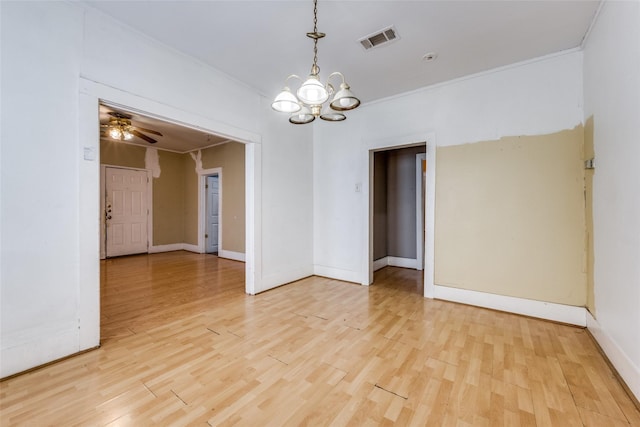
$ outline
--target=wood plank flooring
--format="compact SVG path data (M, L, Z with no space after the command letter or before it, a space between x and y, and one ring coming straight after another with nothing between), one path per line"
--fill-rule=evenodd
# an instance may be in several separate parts
M178 252L111 259L102 263L102 348L0 382L0 425L105 426L135 425L218 426L380 426L640 426L640 414L583 329L421 297L421 272L388 267L376 273L376 283L369 288L314 276L253 297L244 294L244 264L207 255Z

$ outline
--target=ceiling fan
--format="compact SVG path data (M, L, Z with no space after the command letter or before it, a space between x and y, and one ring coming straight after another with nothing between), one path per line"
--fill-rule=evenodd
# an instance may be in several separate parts
M132 116L118 112L107 112L110 116L108 124L102 124L101 127L104 128L104 133L113 139L124 141L132 140L134 136L152 144L157 142L157 140L143 133L144 132L159 136L163 136L161 132L132 125L131 120Z

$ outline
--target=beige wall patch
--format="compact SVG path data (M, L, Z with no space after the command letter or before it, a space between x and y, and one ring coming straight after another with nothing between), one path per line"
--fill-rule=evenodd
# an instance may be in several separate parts
M574 129L546 135L505 137L500 140L437 148L435 236L435 284L511 296L578 306L586 305L584 177L583 148L583 130L581 126Z

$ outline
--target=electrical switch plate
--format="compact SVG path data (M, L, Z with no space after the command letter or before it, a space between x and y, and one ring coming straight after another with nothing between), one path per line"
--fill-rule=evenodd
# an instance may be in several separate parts
M83 151L84 155L84 160L91 161L95 161L96 159L96 151L94 147L84 147Z

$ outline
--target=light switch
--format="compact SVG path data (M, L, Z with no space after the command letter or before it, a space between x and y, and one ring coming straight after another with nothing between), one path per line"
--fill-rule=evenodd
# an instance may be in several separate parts
M95 147L84 147L83 151L84 155L84 160L91 161L95 161L96 159L96 151Z

